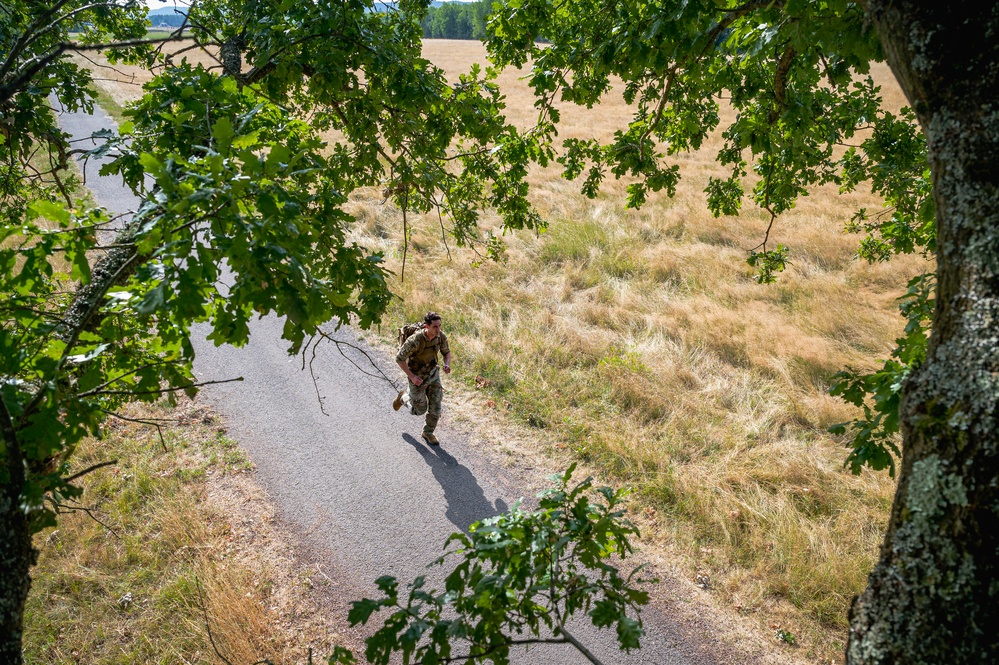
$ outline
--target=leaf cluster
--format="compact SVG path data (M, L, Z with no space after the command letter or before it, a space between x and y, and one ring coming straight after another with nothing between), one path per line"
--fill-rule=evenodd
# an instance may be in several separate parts
M541 228L544 223L526 201L526 169L531 162L548 158L534 140L505 123L503 98L495 81L495 71L474 66L453 85L446 80L442 71L421 56L421 22L427 2L400 2L390 11L375 11L371 2L303 3L287 0L271 3L202 0L191 7L188 15L196 37L206 46L238 45L248 69L231 73L237 80L253 86L264 99L277 100L295 117L306 118L317 131L337 131L343 138L332 147L324 177L345 195L357 187L377 186L404 211L418 213L436 211L449 225L445 235L459 245L485 249L486 241L478 228L479 210L484 202L498 211L508 229Z
M541 119L550 123L549 141L554 139L562 101L592 108L620 81L626 102L635 109L631 121L604 144L595 140L565 139L558 158L568 179L582 178L582 193L595 198L606 176L629 177L628 206L642 206L650 192L663 190L672 197L681 174L675 155L700 148L712 132L720 131L723 143L715 159L730 170L729 177L711 177L705 189L707 207L717 216L738 214L747 198L771 220L759 245L746 251L759 283L771 283L791 261L792 249L770 238L780 218L815 186L832 183L847 193L866 183L885 200L880 211L859 210L846 225L847 232L863 233L857 254L868 261L882 261L901 253L935 253L935 214L926 143L911 109L896 114L882 109L881 92L870 77L870 63L885 60L862 3L837 0L803 1L692 0L656 2L589 0L504 0L490 16L487 47L498 64L531 65L530 77ZM862 375L847 371L837 376L832 393L864 408L864 417L833 430L853 433L849 463L856 472L863 465L893 470L899 391L910 368L924 355L930 315L932 279L925 276L913 282L901 308L909 323L892 358L877 373ZM722 127L719 107L724 101L735 110L734 120Z
M540 495L540 509L529 512L516 505L503 514L472 525L468 534L454 533L446 543L447 552L434 565L451 565L442 590L429 589L423 575L408 585L408 594L401 593L396 578L385 576L376 581L382 597L354 602L348 618L353 625L365 624L377 613L387 611L383 624L366 642L365 656L370 663L389 663L393 654L400 654L404 663L492 662L508 663L513 646L537 644L572 644L595 663L595 657L566 629L570 618L584 613L598 629L614 628L619 647L626 651L639 648L643 630L638 610L649 601L648 593L637 587L639 567L624 578L612 561L632 553L631 539L638 531L624 516L623 503L628 491L592 487L592 479L571 483L575 464L563 474L550 477L556 485ZM342 652L330 658L330 663L355 662Z
M814 186L833 182L848 190L867 179L898 211L899 223L913 226L913 211L922 224L931 214L921 182L909 178L918 160L925 159L925 147L911 114L894 115L881 112L880 92L869 76L869 63L883 60L881 48L859 4L843 0L758 2L702 0L652 3L630 1L609 3L604 0L507 0L490 16L488 48L495 62L520 66L532 61L530 79L542 118L558 122L561 101L592 107L620 80L626 102L634 107L633 119L605 145L593 140L566 139L559 158L569 179L585 175L581 191L593 198L606 176L629 177L628 206L641 207L650 192L663 190L672 197L681 174L673 155L699 149L710 134L720 129L724 141L716 160L731 169L728 178L711 177L705 190L707 207L716 215L736 215L747 198L775 219L793 207ZM768 247L770 228L760 246L750 251L748 261L759 270L758 281L767 283L787 265L786 250ZM893 230L880 223L867 230L899 250L905 246L904 229ZM872 129L874 134L840 158L837 152L861 131ZM722 128L719 107L723 99L736 110L735 120ZM861 251L864 255L877 253L876 241ZM747 192L750 168L756 181Z
M852 436L850 443L852 449L845 462L854 474L859 474L864 465L876 470L888 469L893 478L896 470L895 459L902 456L897 444L899 429L899 412L901 396L907 378L925 359L935 301L934 295L936 282L934 274L922 274L910 280L906 294L900 298L900 310L907 320L903 336L898 338L891 358L885 361L882 368L872 373L858 374L846 369L834 376L830 394L839 397L863 410L863 416L852 421L831 426L830 432L841 435L849 432Z

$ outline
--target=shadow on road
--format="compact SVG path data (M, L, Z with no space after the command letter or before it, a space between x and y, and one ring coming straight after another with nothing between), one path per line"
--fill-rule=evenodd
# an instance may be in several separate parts
M473 522L496 515L506 510L509 506L501 499L496 499L495 505L486 498L476 479L469 469L460 463L440 446L427 446L408 433L401 435L403 439L417 450L430 467L435 478L444 490L447 507L445 515L455 526L466 532Z

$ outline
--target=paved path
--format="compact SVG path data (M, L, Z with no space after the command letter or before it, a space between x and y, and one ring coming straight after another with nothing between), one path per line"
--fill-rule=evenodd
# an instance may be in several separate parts
M242 382L210 386L200 393L227 418L230 433L245 449L259 470L259 478L279 510L281 520L334 572L346 593L373 593L372 581L381 574L392 574L406 582L424 571L425 565L439 554L447 534L505 509L519 497L532 492L518 476L486 460L461 433L449 426L446 408L438 433L444 445L429 448L419 438L423 419L390 409L394 393L384 380L367 377L342 358L329 342L320 347L314 365L328 416L322 413L311 376L302 370L301 358L289 357L280 338L281 321L272 316L253 322L250 342L245 348L217 347L204 339L206 329L195 331L196 373L201 381L244 377ZM649 631L641 650L628 656L617 651L608 635L581 628L581 638L607 663L694 664L718 662L705 651L705 645L682 637L687 632L667 619L663 609L650 608L643 614ZM98 203L119 214L134 209L138 203L117 178L100 178L97 162L86 167L86 181ZM518 658L521 663L586 663L570 646L554 646L536 649ZM95 115L63 114L61 125L79 139L112 123L98 108ZM372 351L386 373L401 374L390 359ZM368 348L346 327L338 335Z

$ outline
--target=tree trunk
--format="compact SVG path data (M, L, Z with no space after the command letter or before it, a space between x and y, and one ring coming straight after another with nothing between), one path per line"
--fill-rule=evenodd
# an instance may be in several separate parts
M37 552L33 546L27 515L21 505L22 494L25 486L25 476L24 465L17 436L4 398L0 395L0 427L3 445L2 467L0 471L0 663L18 665L22 662L22 639L24 606L30 587L30 569L37 561Z
M16 665L22 662L22 638L24 606L30 586L30 569L37 559L37 551L33 548L26 517L18 502L12 500L5 487L0 496L0 663Z
M992 3L870 0L865 7L882 41L888 61L918 117L928 142L937 219L937 303L928 357L904 385L901 414L904 447L900 478L887 534L866 591L854 602L846 654L848 663L999 663L999 411L996 404L999 391L999 11Z

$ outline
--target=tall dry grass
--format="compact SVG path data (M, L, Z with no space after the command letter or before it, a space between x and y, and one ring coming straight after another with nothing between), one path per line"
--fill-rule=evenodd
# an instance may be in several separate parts
M907 256L872 266L853 259L859 238L841 231L854 210L881 204L867 192L840 195L833 186L818 188L779 220L772 238L791 248L791 265L773 286L756 285L745 252L761 240L769 219L749 207L738 217L713 218L707 211L703 190L710 175L726 175L713 160L720 138L716 135L698 152L678 157L684 177L674 199L653 195L640 211L623 209L625 181L609 181L595 201L586 199L553 168L531 171L532 200L551 225L545 234L507 236L507 262L476 267L469 252L444 247L435 218L414 226L405 280L392 283L400 298L390 314L388 330L431 309L443 312L456 358L456 378L470 391L482 386L501 414L535 429L540 440L599 467L610 479L635 485L644 508L638 510L648 540L681 557L690 575L710 573L715 593L739 612L756 615L762 624L779 623L796 634L807 654L826 661L841 654L848 600L863 587L887 520L894 484L885 474L851 475L843 469L844 441L827 434L827 426L853 417L853 409L827 395L831 375L845 367L870 368L887 355L902 326L895 303L909 277L926 269L923 260ZM349 205L358 220L353 238L387 254L391 268L401 267L401 216L374 190L355 192ZM617 94L591 111L565 108L560 136L607 139L629 119L628 108ZM427 41L424 54L453 78L486 55L478 43ZM533 100L520 72L510 70L500 76L510 120L525 128L534 122ZM905 102L886 67L874 67L875 79L884 86L885 107L898 108ZM101 83L120 104L138 93L135 86ZM733 117L730 109L722 109L722 126Z

